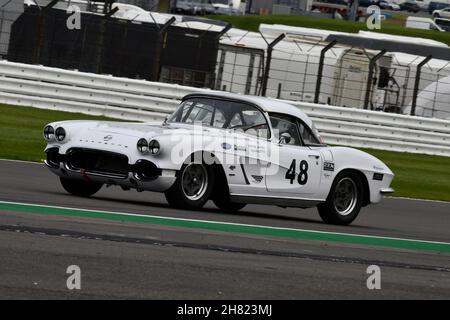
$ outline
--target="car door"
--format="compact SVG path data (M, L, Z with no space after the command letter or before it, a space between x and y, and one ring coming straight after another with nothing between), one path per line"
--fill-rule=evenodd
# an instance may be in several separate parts
M284 115L278 114L270 114L270 120L272 125L274 140L273 138L271 149L271 160L266 170L266 187L269 194L273 194L289 196L295 195L301 198L310 198L313 194L317 193L320 186L321 171L322 165L322 156L318 150L313 150L304 144L300 135L298 124L298 119Z
M239 106L235 105L229 115L230 119L225 125L231 131L226 142L222 144L223 149L227 149L227 154L233 154L235 161L231 164L228 163L225 167L230 190L231 193L240 194L247 194L257 196L265 196L267 192L264 181L264 176L269 160L267 155L270 144L268 140L269 130L267 120L262 112L254 107L243 104Z

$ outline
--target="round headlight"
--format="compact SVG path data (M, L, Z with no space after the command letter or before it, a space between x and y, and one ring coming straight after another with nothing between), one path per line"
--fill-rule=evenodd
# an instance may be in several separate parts
M144 154L148 152L149 148L148 147L148 143L146 139L142 138L138 140L137 144L137 148L139 152Z
M44 137L47 141L51 141L52 140L55 138L55 131L53 127L49 125L45 127L43 133Z
M66 137L66 132L64 128L60 127L58 127L55 132L55 136L57 141L62 142Z
M159 153L160 149L160 145L158 141L156 140L151 140L149 144L149 149L151 153L151 154L155 155Z

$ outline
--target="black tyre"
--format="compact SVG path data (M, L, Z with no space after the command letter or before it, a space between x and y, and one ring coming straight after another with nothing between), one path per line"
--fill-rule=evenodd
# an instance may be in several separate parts
M244 203L239 203L233 202L229 199L229 195L228 197L224 195L221 199L218 197L213 199L214 204L220 209L226 212L235 212L240 210L246 206L246 204Z
M353 172L344 172L339 174L338 174L333 183L329 194L326 200L326 202L318 205L318 211L320 216L325 223L340 225L348 225L356 219L361 209L364 197L364 190L363 183L359 175Z
M235 212L240 210L247 205L243 203L236 203L232 201L231 202L229 189L227 179L223 170L220 166L214 166L215 172L215 188L211 197L212 201L217 207L223 211L228 212Z
M67 192L76 196L84 197L88 197L93 195L101 189L102 185L101 183L89 182L88 181L71 179L61 177L60 180L63 187Z
M246 206L246 204L244 203L238 203L231 201L228 186L225 181L219 186L217 186L214 195L212 199L215 205L220 209L226 212L235 212L240 210Z
M171 207L194 210L193 209L200 209L208 200L214 187L214 173L211 167L203 163L199 163L191 162L191 163L183 165L174 184L165 194L166 199Z

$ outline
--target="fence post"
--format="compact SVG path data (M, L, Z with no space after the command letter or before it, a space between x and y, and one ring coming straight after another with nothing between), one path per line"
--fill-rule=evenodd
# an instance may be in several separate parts
M0 29L0 35L3 35L3 28L5 20L5 11L3 10L1 10L1 14ZM7 55L9 44L9 40L6 45L6 52L2 52L4 51L0 50L0 55L1 59L4 59L5 55L6 57ZM1 41L0 43L0 48L1 46Z
M282 85L280 82L278 85L277 95L277 99L280 99L281 95Z
M104 11L103 9L104 14L101 21L100 22L100 26L98 34L99 34L99 38L97 44L95 60L96 61L95 65L96 71L95 73L100 74L104 71L103 64L103 52L105 44L105 34L107 26L107 23L111 20L109 20L119 9L120 8L116 7L112 9L110 5L106 6L110 3L106 1L105 4ZM108 12L107 10L107 6L110 10Z
M415 81L414 85L413 98L411 107L411 111L410 115L415 115L416 108L417 98L419 87L421 72L422 67L432 59L432 55L430 55L428 56L418 64L416 71Z
M333 40L324 47L321 51L319 62L318 73L316 81L315 95L314 99L314 103L318 103L319 99L321 84L323 69L324 60L326 52L334 46L337 42L336 40Z
M112 5L114 2L114 0L106 0L104 1L103 14L107 15L106 14L112 11ZM117 6L116 8L118 9Z
M267 88L268 80L269 75L273 49L280 41L284 39L286 35L285 34L281 34L273 41L269 44L268 45L267 52L266 65L264 74L263 79L261 94L261 96L266 96L266 92Z
M245 13L250 14L251 14L252 4L253 0L249 0L247 4L247 6L245 12Z
M38 37L34 60L34 64L39 64L41 59L41 48L43 44L43 35L44 27L43 29L44 23L45 15L47 12L49 10L59 2L59 0L53 0L44 7L39 6L36 2L36 4L40 11L38 19L38 23L37 28Z
M48 5L44 7L44 11L46 11L50 9L56 5L60 0L52 0Z
M159 31L161 34L165 32L169 26L173 24L176 20L176 19L173 15L169 20L165 22L163 26L161 27Z
M220 88L220 84L216 83L218 77L220 79L222 78L224 61L225 59L225 53L222 49L219 65L219 68L216 76L216 72L212 72L210 82L210 89ZM217 52L218 55L219 53L220 41L221 37L227 33L232 27L232 26L229 22L218 34L216 38Z
M357 21L358 19L358 14L359 0L350 0L349 5L350 3L350 7L349 20L352 21Z
M150 15L154 21L155 25L158 29L158 39L159 43L156 47L155 60L153 66L153 68L150 81L159 81L161 68L161 58L162 50L165 48L167 32L168 28L176 21L176 18L173 16L168 20L160 27L159 26L150 13Z
M373 78L373 71L376 63L387 51L384 49L380 51L380 52L370 59L369 66L369 71L367 81L365 98L364 103L364 109L368 109L369 101Z
M229 23L218 33L217 37L217 41L219 42L221 37L227 33L232 27L232 24Z

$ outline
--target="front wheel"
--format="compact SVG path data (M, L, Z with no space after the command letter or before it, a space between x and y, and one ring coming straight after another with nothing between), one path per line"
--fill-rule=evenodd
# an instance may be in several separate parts
M76 196L85 197L89 197L95 194L96 193L101 189L102 185L101 183L89 182L88 181L71 179L60 177L60 181L63 187L67 192Z
M216 206L220 209L226 212L230 212L230 213L238 211L245 207L247 205L244 203L240 203L232 202L230 199L229 194L225 193L223 193L213 198L213 201Z
M362 206L364 191L363 184L360 177L356 174L352 172L343 172L337 176L332 186L329 194L326 200L326 202L318 205L318 211L320 216L325 223L340 225L348 225L355 220L359 213Z
M177 179L174 184L165 194L166 199L171 207L183 209L188 209L192 210L201 208L208 201L214 186L214 173L210 166L208 166L203 163L199 163L191 162L191 163L184 165L179 172Z

